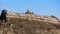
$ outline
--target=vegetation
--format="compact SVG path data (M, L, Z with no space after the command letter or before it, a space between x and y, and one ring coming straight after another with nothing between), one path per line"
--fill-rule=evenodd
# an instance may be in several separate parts
M2 30L7 28L7 30L5 31L5 34L7 32L7 34L60 34L60 24L50 23L50 22L44 22L44 21L35 21L35 20L22 19L20 18L20 19L17 19L17 18L11 18L10 20L8 20L8 22L6 22L7 24L5 26L2 24L2 25L0 25L1 27L0 27L0 32L1 34L4 33ZM1 23L1 22L0 22ZM4 23L5 23L5 22ZM4 27L3 27L4 26Z

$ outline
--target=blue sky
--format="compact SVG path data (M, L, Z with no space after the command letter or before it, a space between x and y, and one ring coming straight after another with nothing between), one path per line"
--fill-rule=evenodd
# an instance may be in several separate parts
M18 12L18 13L22 12L26 12L27 8L30 8L32 13L33 12L35 13L33 14L44 15L49 15L47 16L53 15L59 18L60 18L60 14L59 16L60 12L60 0L0 0L0 8L2 11L2 2L4 2L4 5L5 9L6 9L11 12Z

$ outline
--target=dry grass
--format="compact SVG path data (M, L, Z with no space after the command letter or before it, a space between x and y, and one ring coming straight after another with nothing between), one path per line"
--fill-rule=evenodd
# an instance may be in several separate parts
M12 18L7 22L5 23L7 23L5 27L6 29L7 27L8 32L7 30L7 34L60 34L59 30L60 32L60 24L56 24L47 22L41 21L37 21L25 19L22 19ZM0 31L2 31L3 28L3 25L1 25L2 27L0 27ZM2 32L2 33L3 33L4 32Z

